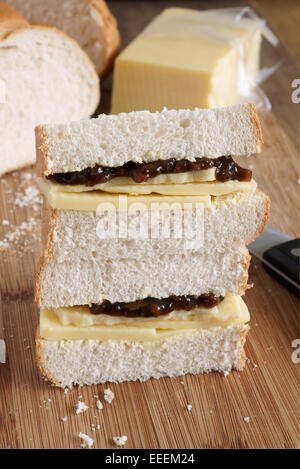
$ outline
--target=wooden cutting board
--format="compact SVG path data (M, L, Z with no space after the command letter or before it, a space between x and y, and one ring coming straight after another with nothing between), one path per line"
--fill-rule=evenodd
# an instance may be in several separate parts
M254 288L248 290L245 298L251 314L251 328L246 345L247 362L244 372L233 372L226 377L216 373L199 376L186 376L173 379L150 380L144 383L134 382L75 388L67 393L46 383L41 379L34 362L34 340L38 319L38 312L33 302L33 291L35 266L41 251L40 232L40 200L35 191L36 183L33 168L4 177L0 181L0 278L1 303L8 360L5 365L0 364L0 448L79 448L81 442L77 433L82 432L94 438L94 448L116 448L112 440L113 436L127 435L127 448L299 448L299 366L292 359L293 349L292 342L299 337L298 300L264 271L259 261L252 259L249 282L254 284ZM254 176L260 188L271 196L271 224L293 236L299 236L299 154L291 140L282 129L274 115L269 112L261 114L265 143L263 153L246 161L248 165L253 165ZM103 400L104 390L109 387L116 395L110 405ZM90 407L86 412L76 415L75 406L80 399ZM115 2L119 5L115 13L120 15L123 10L126 26L129 17L121 7L121 2ZM104 105L109 96L110 80L104 85ZM100 412L96 407L98 395L104 405ZM189 412L187 404L193 405Z

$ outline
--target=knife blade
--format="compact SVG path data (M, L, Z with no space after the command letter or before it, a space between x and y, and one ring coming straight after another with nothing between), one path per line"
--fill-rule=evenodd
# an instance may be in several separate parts
M281 232L269 224L264 232L252 243L248 245L249 252L262 261L268 272L274 276L280 281L286 285L287 281L293 288L295 293L299 293L300 289L299 261L300 259L300 238L294 239L290 236Z

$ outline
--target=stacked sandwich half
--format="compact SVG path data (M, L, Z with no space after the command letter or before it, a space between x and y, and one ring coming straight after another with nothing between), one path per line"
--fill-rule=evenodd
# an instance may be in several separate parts
M244 363L244 342L248 330L249 312L242 298L247 286L249 255L246 245L264 230L268 218L269 202L267 196L257 189L250 171L235 164L234 157L259 153L262 142L260 126L254 105L247 104L209 110L165 110L158 114L144 111L115 115L102 115L95 119L36 127L37 155L41 187L45 197L44 217L45 251L37 272L35 297L40 309L40 324L37 336L37 362L42 374L58 386L93 384L109 381L115 382L218 371L242 370Z

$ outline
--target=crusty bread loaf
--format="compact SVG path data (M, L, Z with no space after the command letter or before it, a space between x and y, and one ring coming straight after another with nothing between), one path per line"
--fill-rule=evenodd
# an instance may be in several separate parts
M119 49L120 45L120 37L117 26L116 20L110 12L104 0L52 0L48 1L42 0L7 0L7 2L18 10L30 23L45 23L57 27L76 40L89 57L92 60L99 75L102 76L109 70L113 60Z
M92 340L75 340L57 341L41 339L38 330L36 344L36 360L41 373L44 377L57 386L64 387L71 387L75 385L89 385L107 382L133 381L137 380L144 381L150 378L173 377L183 375L188 373L197 374L215 371L226 373L233 369L242 370L245 363L244 343L249 327L245 324L241 325L206 329L193 333L147 343L111 340L103 342Z
M210 292L223 296L228 292L235 294L242 294L246 288L249 259L248 251L244 247L265 229L269 211L269 200L262 192L258 191L253 194L240 193L232 196L218 197L212 207L204 209L204 239L199 241L199 247L186 245L184 239L174 239L171 232L171 238L163 239L151 238L151 232L149 239L99 239L95 230L100 217L91 212L51 210L50 227L47 246L37 273L35 298L40 307L54 307L98 303L106 299L112 302L123 301L133 301L150 296L161 298L167 297L173 294L178 295L190 294L197 295ZM143 213L134 215L129 220L129 225L143 218ZM108 223L113 230L114 220L109 218ZM164 216L160 223L164 225Z
M97 119L84 120L64 124L48 125L39 125L36 129L36 142L37 156L40 166L40 173L45 175L62 172L78 171L97 165L114 167L122 165L128 161L133 161L139 163L171 158L195 160L195 158L204 156L214 158L224 155L248 155L260 151L262 140L260 125L254 105L250 104L242 104L224 108L185 110L165 110L161 112L153 113L142 111L113 115L100 115Z
M91 62L87 56L79 47L76 42L55 28L44 26L31 26L12 8L0 1L0 78L5 84L5 102L0 104L0 174L29 165L35 162L35 149L34 128L37 123L42 122L66 121L89 117L94 111L99 101L99 79Z

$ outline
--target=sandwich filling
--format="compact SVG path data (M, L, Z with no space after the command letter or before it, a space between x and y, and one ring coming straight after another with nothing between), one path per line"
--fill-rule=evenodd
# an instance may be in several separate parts
M157 317L163 314L167 314L175 310L182 310L189 311L199 306L210 308L215 306L221 302L224 298L221 296L218 297L212 293L209 293L198 296L191 295L177 296L173 295L167 298L162 299L158 299L150 297L144 299L126 303L122 302L112 303L107 300L100 304L93 304L89 306L90 312L94 314L107 314L120 315L128 317Z
M239 192L254 192L257 186L252 177L252 172L239 166L230 156L224 156L217 158L198 158L193 162L185 159L178 161L174 159L162 160L141 164L130 161L119 167L104 167L98 166L68 173L57 173L41 178L40 184L52 208L83 210L95 210L100 203L114 206L119 209L119 194L128 194L127 209L131 203L140 203L149 207L152 203L168 202L179 203L183 207L185 203L200 203L207 207L211 206L211 198ZM154 200L150 196L157 195L164 196L162 200ZM165 196L170 196L172 200L167 201ZM109 198L107 193L112 194ZM138 201L135 196L139 196Z
M197 306L189 310L175 309L158 317L127 317L121 314L109 314L105 313L93 314L88 306L77 306L52 309L42 309L40 319L40 336L45 339L54 340L124 340L145 342L168 338L168 337L194 333L202 329L206 329L243 324L249 321L249 312L242 298L228 293L223 300L213 307Z
M222 156L218 158L210 158L204 157L200 158L196 158L194 162L185 159L181 160L177 160L174 158L146 163L137 163L130 161L121 166L115 167L105 167L97 165L80 171L53 174L46 177L57 184L70 185L85 185L90 187L108 182L113 179L122 177L131 178L134 182L139 184L148 181L148 179L164 174L173 174L207 170L213 168L215 169L215 180L222 182L230 180L237 180L241 182L250 182L253 173L249 170L241 167L233 160L231 156Z

